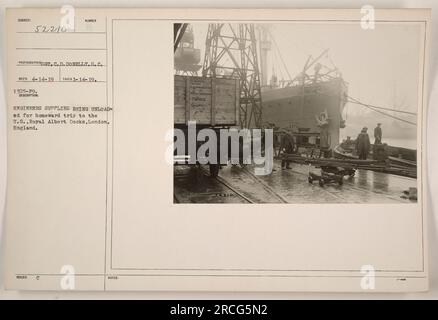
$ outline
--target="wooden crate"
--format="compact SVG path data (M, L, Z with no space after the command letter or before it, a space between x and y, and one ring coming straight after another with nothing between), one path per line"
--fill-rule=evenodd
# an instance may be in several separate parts
M238 80L232 79L201 77L185 76L174 75L174 124L187 124L188 121L196 121L198 125L221 126L234 126L239 125L239 105L240 93Z

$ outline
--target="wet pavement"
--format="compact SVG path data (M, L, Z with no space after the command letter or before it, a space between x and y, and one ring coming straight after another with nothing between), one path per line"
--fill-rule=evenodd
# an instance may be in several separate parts
M245 199L241 197L235 192L217 180L209 176L207 172L196 166L176 166L174 170L174 202L177 203L248 203Z
M254 169L251 165L244 168L230 165L222 168L219 174L219 179L215 179L209 176L207 171L201 170L195 166L176 166L174 170L174 188L175 202L186 203L249 203L248 199L255 203L382 203L411 203L416 201L401 198L403 192L411 187L418 187L415 179L389 174L364 170L357 170L354 177L344 177L343 186L336 183L328 183L321 187L316 180L311 185L308 181L309 170L320 175L320 169L298 164L291 164L291 169L281 169L280 162L275 161L273 172L269 175L263 176L253 176Z

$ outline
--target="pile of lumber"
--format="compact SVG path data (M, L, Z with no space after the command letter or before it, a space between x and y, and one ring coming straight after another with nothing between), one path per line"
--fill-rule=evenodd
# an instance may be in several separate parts
M393 164L388 161L370 160L349 159L327 158L318 158L308 157L297 154L282 154L279 158L283 160L289 160L294 163L307 164L317 167L336 167L356 169L369 170L379 172L389 173L409 177L416 178L417 174L416 168L398 165Z

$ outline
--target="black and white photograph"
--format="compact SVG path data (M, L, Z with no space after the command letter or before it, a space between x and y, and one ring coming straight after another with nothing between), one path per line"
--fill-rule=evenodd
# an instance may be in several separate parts
M81 297L162 297L184 295L186 302L166 303L163 315L176 318L230 315L274 315L273 311L251 303L210 304L196 308L188 302L193 297L269 298L341 296L410 297L436 297L436 257L436 222L433 218L434 166L437 155L434 143L437 93L436 50L432 36L436 26L431 9L409 8L384 9L361 3L355 8L237 8L212 8L186 7L176 8L116 7L82 7L72 4L55 7L10 7L4 9L4 113L4 220L1 257L0 297L51 297L55 299Z
M343 22L329 21L307 22L292 21L281 23L235 23L174 23L174 203L407 203L417 203L417 177L420 173L417 167L422 98L419 94L419 84L421 80L422 34L419 24L374 22Z

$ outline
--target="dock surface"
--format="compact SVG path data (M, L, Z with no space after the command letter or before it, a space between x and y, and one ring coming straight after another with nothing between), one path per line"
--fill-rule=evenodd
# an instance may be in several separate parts
M250 166L243 167L230 165L222 167L217 178L210 177L207 168L195 166L174 166L174 202L179 203L309 203L415 203L415 201L402 198L403 192L412 187L418 187L416 179L365 170L357 170L354 177L344 177L343 186L336 183L325 184L322 188L317 182L309 183L308 178L309 169L318 174L320 169L300 164L291 164L291 169L282 169L279 161L275 160L273 172L269 175L263 176L254 176L254 167Z

